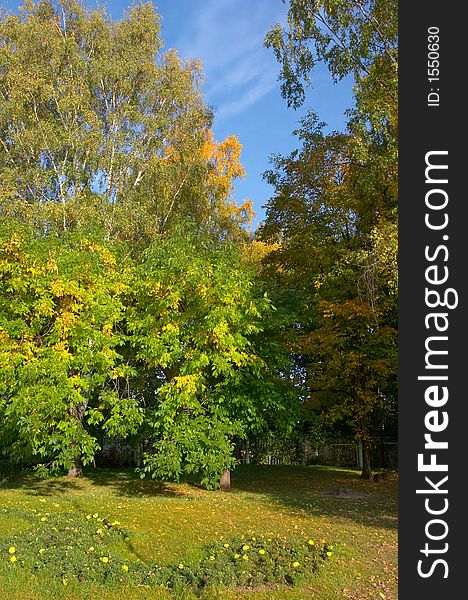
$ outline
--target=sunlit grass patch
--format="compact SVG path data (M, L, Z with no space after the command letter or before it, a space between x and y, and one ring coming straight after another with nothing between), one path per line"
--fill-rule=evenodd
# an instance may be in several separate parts
M100 561L96 568L104 569L141 563L144 569L152 565L169 566L179 574L179 564L194 566L208 560L208 567L214 566L207 548L223 549L226 543L234 553L234 543L252 544L251 538L263 535L277 539L326 541L334 546L322 569L315 573L310 568L294 588L280 583L269 585L256 581L252 587L244 583L228 587L224 584L209 586L202 593L202 597L274 599L278 600L311 597L321 600L339 598L380 599L382 594L389 600L396 598L396 481L376 483L361 482L356 471L293 467L266 467L248 466L233 472L233 493L210 492L185 484L180 485L141 481L130 471L90 470L80 482L62 478L40 480L30 476L0 485L0 528L6 519L17 524L16 529L0 529L0 549L9 550L12 536L22 535L32 522L39 527L51 526L54 519L64 519L65 527L77 527L78 523L106 531L102 523L110 525L111 534L103 537L109 562ZM106 582L70 577L66 584L42 570L40 574L30 574L17 562L13 565L6 560L0 562L0 586L8 598L46 599L63 598L194 598L194 593L182 582L183 587L176 592L132 580L123 569L115 579L108 577ZM331 492L338 488L352 489L358 497L335 497Z

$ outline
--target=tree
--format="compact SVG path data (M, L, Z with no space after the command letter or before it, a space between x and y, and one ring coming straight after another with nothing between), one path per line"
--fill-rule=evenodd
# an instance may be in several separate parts
M159 18L150 2L135 4L120 22L115 22L102 10L88 10L77 0L42 0L36 4L25 2L18 15L5 15L0 20L0 175L2 183L0 210L4 216L12 215L49 232L96 228L104 230L106 239L128 240L139 253L160 234L182 219L201 224L211 217L223 232L226 228L238 235L239 228L250 216L249 205L238 209L231 201L231 179L243 174L239 161L240 145L234 137L221 144L214 143L210 129L212 114L204 102L200 89L202 75L199 61L182 61L174 50L163 53L159 30Z
M271 311L269 299L256 293L252 272L241 263L237 249L228 245L214 244L198 230L190 235L168 237L149 249L139 269L133 290L134 300L127 313L137 368L146 372L145 381L154 382L145 392L146 417L150 427L148 435L153 447L146 453L143 472L159 477L177 479L183 474L196 474L207 488L219 485L220 475L235 464L232 454L234 436L244 437L249 430L265 424L272 409L285 404L278 393L268 394L271 384L266 364L256 352L253 339L262 329Z
M265 259L264 276L279 295L273 295L274 302L288 303L296 334L293 359L303 365L310 402L327 404L330 419L346 418L353 426L356 437L362 440L367 458L362 476L372 477L367 448L370 425L378 407L393 410L393 401L381 402L394 395L396 334L397 174L397 15L396 4L378 0L362 3L355 0L332 2L325 0L290 0L287 32L277 25L269 32L265 43L274 50L282 66L282 93L292 107L301 106L306 101L305 86L311 82L314 66L322 60L336 81L350 74L354 77L355 106L348 110L347 133L324 134L322 125L311 111L302 122L298 134L303 147L288 157L276 156L266 178L276 189L267 206L267 218L259 233L261 239L279 242L279 247Z
M2 423L1 443L9 445L9 455L18 462L26 458L42 457L41 467L48 466L54 471L65 467L72 476L82 475L82 465L91 463L99 446L92 429L97 423L109 436L133 434L142 422L142 410L127 384L134 370L119 351L125 340L120 327L125 312L124 295L128 287L129 270L116 249L107 247L92 239L72 235L59 238L39 237L31 230L10 222L1 230L0 241L1 270L0 303L1 307L0 328L2 347L0 354L0 416Z

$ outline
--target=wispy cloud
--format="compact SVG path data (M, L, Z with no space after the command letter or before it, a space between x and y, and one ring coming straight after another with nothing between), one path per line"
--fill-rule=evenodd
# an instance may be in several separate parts
M263 47L264 36L274 22L284 17L285 9L282 3L275 3L270 0L257 0L253 2L246 0L210 0L191 4L190 27L184 28L184 32L177 41L177 46L182 56L202 59L206 81L206 96L208 103L216 107L217 119L224 119L244 111L257 102L277 86L278 66L271 52Z

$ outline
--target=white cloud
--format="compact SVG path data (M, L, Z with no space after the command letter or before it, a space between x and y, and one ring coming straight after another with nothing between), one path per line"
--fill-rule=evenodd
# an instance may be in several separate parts
M183 32L176 41L181 56L201 59L204 65L206 88L206 98L208 103L217 107L217 118L222 119L243 111L269 93L275 86L279 67L271 51L263 47L263 39L272 24L283 18L286 10L283 3L270 0L210 0L191 4L191 14L185 16L190 25L185 24Z

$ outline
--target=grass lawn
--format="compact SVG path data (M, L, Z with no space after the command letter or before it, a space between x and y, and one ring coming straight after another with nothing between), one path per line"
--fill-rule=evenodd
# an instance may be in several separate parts
M27 529L30 523L23 515L71 513L81 517L92 512L117 521L129 532L125 547L115 549L131 561L137 558L145 562L174 563L198 559L203 545L242 534L281 534L322 539L334 544L336 551L320 572L310 575L298 588L259 589L254 591L218 589L205 593L206 598L299 599L331 600L339 597L356 600L397 599L397 481L369 482L360 481L358 471L321 467L240 466L232 475L232 493L209 492L187 484L165 484L137 478L131 470L88 470L85 478L78 480L63 478L40 479L32 476L4 480L0 485L0 548L4 546L10 534ZM192 598L191 592L173 595L160 589L125 585L105 586L96 583L71 581L66 587L59 581L37 576L2 555L0 562L0 597L11 600L53 599L57 598L84 599L113 599Z

